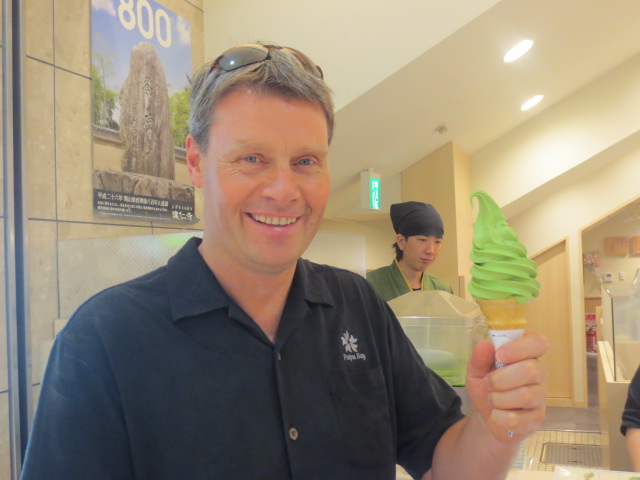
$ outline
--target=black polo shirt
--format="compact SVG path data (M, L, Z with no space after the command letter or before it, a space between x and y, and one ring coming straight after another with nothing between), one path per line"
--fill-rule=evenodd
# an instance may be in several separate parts
M640 428L640 367L638 367L629 385L625 405L622 414L622 420L620 430L623 435L626 435L627 428Z
M247 315L227 296L197 250L199 239L191 239L164 267L139 278L101 292L79 307L57 338L47 368L23 470L23 480L128 479L178 480L247 479L389 480L395 478L396 461L417 477L430 468L434 447L444 431L461 418L460 401L451 388L423 364L388 307L363 278L344 270L299 260L274 345Z

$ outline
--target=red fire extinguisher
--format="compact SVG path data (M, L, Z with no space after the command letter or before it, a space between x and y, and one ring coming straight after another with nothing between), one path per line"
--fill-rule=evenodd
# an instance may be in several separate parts
M586 328L586 336L587 352L593 353L597 352L596 335L596 331L594 326L593 326Z

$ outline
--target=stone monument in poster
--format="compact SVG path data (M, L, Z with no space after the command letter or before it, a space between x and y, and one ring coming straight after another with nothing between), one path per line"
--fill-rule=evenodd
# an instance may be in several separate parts
M134 46L131 52L129 73L120 91L121 114L120 119L120 129L123 146L122 167L123 172L136 173L174 180L174 149L169 106L169 96L164 68L154 46L146 41Z

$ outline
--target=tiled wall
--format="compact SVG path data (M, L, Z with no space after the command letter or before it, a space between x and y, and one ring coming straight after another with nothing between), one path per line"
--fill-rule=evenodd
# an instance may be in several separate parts
M44 353L41 346L53 337L54 322L60 315L59 273L61 269L58 246L62 240L144 235L201 229L198 224L187 227L175 224L94 218L92 200L92 133L90 101L91 95L91 40L91 2L84 0L24 0L25 32L24 90L25 137L24 154L27 184L28 246L32 364L35 402L39 388ZM192 60L195 69L204 62L202 0L158 0L161 4L189 21L191 26ZM6 358L4 328L0 328L0 478L9 480L7 409L7 386L6 369L1 361ZM180 178L185 178L186 165L179 162ZM200 197L196 197L197 209L201 204ZM120 0L111 0L116 8Z

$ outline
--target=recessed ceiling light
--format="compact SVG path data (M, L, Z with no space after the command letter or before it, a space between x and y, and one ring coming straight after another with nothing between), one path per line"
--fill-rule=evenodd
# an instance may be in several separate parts
M536 105L543 99L544 95L536 95L528 100L524 103L522 104L521 108L522 112L530 109Z
M504 62L508 63L513 61L519 58L527 52L531 48L533 44L533 40L523 40L517 44L508 51L503 58Z

